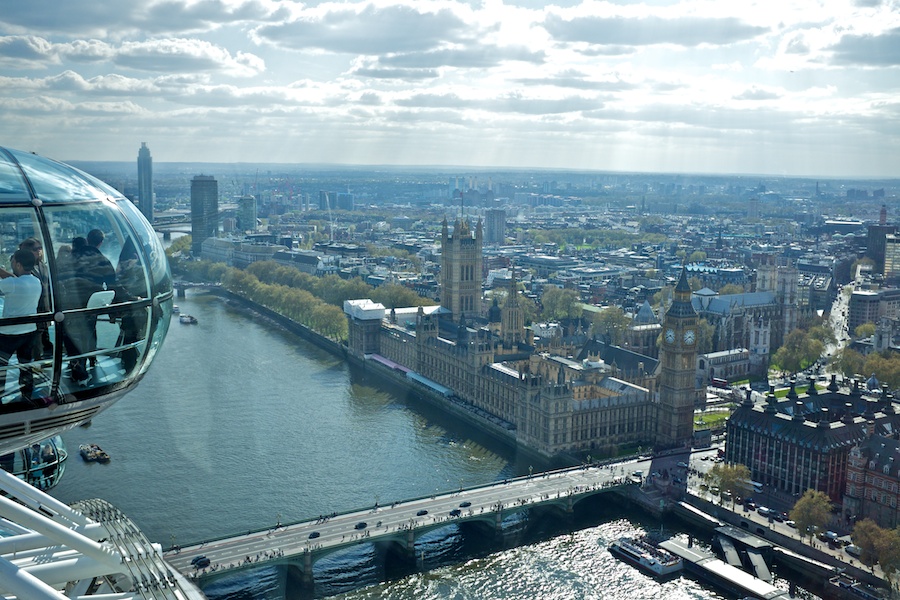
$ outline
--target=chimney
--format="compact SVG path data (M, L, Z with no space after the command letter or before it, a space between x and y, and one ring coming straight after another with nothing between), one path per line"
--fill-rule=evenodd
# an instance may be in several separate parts
M748 387L745 391L745 397L742 404L743 407L752 408L753 406L752 393L752 389Z
M794 402L794 408L793 421L798 422L803 422L805 419L804 415L805 409L803 402L799 401Z

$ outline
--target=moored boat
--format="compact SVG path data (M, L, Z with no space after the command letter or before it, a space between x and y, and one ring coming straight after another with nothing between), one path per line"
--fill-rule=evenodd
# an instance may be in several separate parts
M187 314L180 314L179 319L180 323L185 324L197 324L198 320L194 316Z
M180 309L178 305L173 305L172 310L172 314L178 314L180 313Z
M849 600L854 600L858 598L864 600L882 600L888 597L887 591L857 581L849 576L843 574L829 579L829 583L832 587L832 591L836 591L839 597Z
M640 538L621 537L609 544L608 548L611 553L621 559L657 577L664 577L679 572L683 566L683 559Z
M83 459L88 462L97 462L106 463L110 461L110 457L108 453L100 448L98 444L83 444L78 448Z

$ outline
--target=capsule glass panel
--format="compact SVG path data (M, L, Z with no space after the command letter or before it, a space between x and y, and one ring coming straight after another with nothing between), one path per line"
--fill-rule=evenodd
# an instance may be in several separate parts
M108 185L72 167L29 153L0 147L0 270L0 401L0 453L27 448L95 416L138 382L165 338L172 309L172 278L160 239L132 203ZM35 263L29 272L24 272L24 263Z

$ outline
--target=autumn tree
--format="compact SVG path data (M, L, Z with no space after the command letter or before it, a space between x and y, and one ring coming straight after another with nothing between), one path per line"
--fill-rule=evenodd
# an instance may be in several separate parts
M189 235L184 235L172 241L168 248L166 248L165 252L167 256L171 257L176 254L181 253L189 253L192 242L192 237Z
M867 322L859 325L854 329L854 333L855 337L859 339L871 337L875 333L876 329L875 324L871 322Z
M371 299L383 305L387 308L396 308L418 306L429 306L435 304L431 301L421 297L412 290L404 286L396 284L384 284L375 289L372 293Z
M900 573L900 530L896 529L886 529L876 542L876 549L879 563L884 574L892 586L896 584L898 573Z
M782 346L776 352L772 358L772 363L784 371L795 373L801 371L817 360L824 351L824 345L821 341L810 336L802 330L796 329L787 335Z
M698 321L697 334L697 350L699 354L705 354L713 351L714 344L715 326L704 318L700 318Z
M688 262L693 263L699 263L705 261L707 258L707 253L699 250L692 252L688 258Z
M568 318L577 318L581 316L583 312L583 308L580 303L580 299L576 290L568 289L562 289L555 286L550 286L545 289L541 299L543 307L543 318L549 320L556 320Z
M726 284L718 290L718 295L728 295L741 294L745 291L743 286L735 284Z
M797 529L801 536L812 536L814 532L825 527L831 517L831 501L827 495L818 490L808 489L796 503L789 514L791 519L795 521Z
M855 523L851 536L852 542L860 548L860 561L871 568L878 561L878 547L880 543L880 538L884 535L884 530L880 527L871 519L863 519Z
M866 357L859 352L848 347L844 347L835 355L834 366L839 372L848 377L851 377L864 371Z
M625 315L624 311L618 307L612 306L595 313L592 320L595 332L608 337L612 345L621 345L626 331L632 320Z
M731 493L732 505L734 509L735 497L739 495L744 496L749 492L751 475L749 468L745 465L737 463L730 465L722 463L716 463L707 474L707 481L710 485L719 487L723 491Z

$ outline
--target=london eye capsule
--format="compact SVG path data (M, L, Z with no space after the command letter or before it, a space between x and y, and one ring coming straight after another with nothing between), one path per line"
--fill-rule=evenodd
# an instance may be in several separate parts
M173 304L172 278L161 243L152 228L130 200L105 183L73 167L31 153L0 147L0 362L0 455L26 448L93 418L140 382L166 335ZM34 279L40 282L39 294Z

